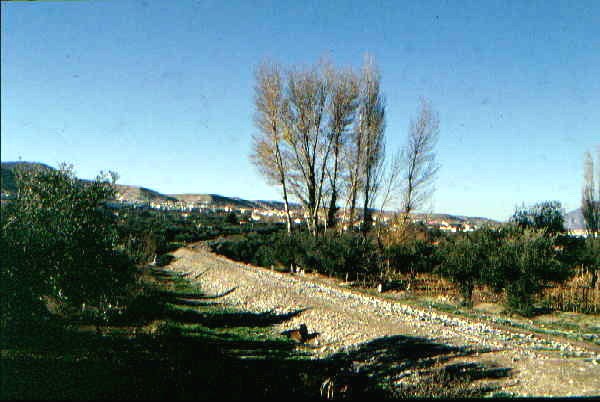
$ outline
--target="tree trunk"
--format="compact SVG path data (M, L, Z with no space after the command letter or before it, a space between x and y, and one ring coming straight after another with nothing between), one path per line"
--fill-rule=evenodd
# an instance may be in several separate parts
M370 184L371 179L369 170L367 170L365 185L364 196L364 204L362 229L363 235L366 236L371 227L372 219L372 215L369 209L370 195Z
M337 197L335 189L332 189L332 193L330 203L328 210L327 221L326 220L327 227L332 228L336 227L336 214L338 209L336 205L337 201Z
M285 181L282 182L283 192L284 204L286 216L287 233L291 235L292 226L292 222L289 207L288 197L287 193L287 189L285 183Z
M356 209L357 191L355 190L354 189L351 195L351 199L349 215L349 224L350 230L352 230L354 222L355 210Z
M335 227L337 222L336 215L338 210L337 205L337 181L338 159L338 149L337 146L334 155L334 168L333 177L331 181L331 195L330 204L328 209L327 222L327 226L333 228Z
M280 177L280 183L282 187L286 217L287 233L290 234L291 232L292 225L291 221L291 217L289 209L289 204L287 191L287 187L285 177L285 171L278 140L275 144L276 152L276 158L278 166Z

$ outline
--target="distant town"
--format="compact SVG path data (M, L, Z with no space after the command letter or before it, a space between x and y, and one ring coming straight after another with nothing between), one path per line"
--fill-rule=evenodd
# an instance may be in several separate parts
M212 213L219 214L234 213L239 216L240 223L262 222L277 223L285 223L284 203L278 201L250 200L223 196L215 194L163 194L154 190L142 187L130 185L116 185L117 193L115 200L108 204L117 209L126 207L181 212L184 217L192 213ZM437 213L417 213L412 215L411 222L423 224L430 229L438 229L443 232L451 233L464 232L472 232L485 225L497 225L501 222L483 217L474 217ZM34 162L2 162L2 200L10 199L16 190L14 186L13 169L19 165L31 168L54 169L49 166ZM580 209L565 214L565 225L571 235L586 236ZM306 224L304 212L301 205L292 203L289 208L293 224L298 225ZM377 222L388 225L392 223L394 211L373 211L373 219ZM343 228L347 229L348 225L347 211L343 208L338 211L338 219L342 224Z
M278 206L276 202L262 202L262 206L257 205L253 207L240 205L236 202L229 204L215 204L208 201L197 201L193 202L167 199L148 201L127 199L119 193L116 200L110 204L116 208L128 207L145 208L164 211L179 211L185 215L192 212L205 213L234 213L240 216L240 223L259 222L285 223L285 211ZM429 228L436 228L444 232L471 232L485 224L494 224L498 222L484 218L476 218L449 216L443 218L441 214L415 214L411 219L413 223L420 223L425 225ZM372 213L375 221L381 223L388 224L392 221L394 213L389 211L377 212ZM290 212L294 224L300 225L305 223L305 217L301 207L294 207ZM348 219L345 211L339 210L338 219L347 226ZM242 200L248 203L254 202Z

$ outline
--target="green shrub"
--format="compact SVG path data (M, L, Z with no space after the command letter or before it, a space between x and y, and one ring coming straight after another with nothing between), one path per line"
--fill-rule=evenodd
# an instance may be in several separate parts
M507 293L507 300L508 306L511 310L526 316L533 314L534 310L533 301L535 296L541 289L542 284L550 281L557 282L564 281L572 272L557 259L556 236L550 236L543 232L527 230L519 236L514 236L506 239L492 256L490 264L491 268L496 271L501 278Z
M568 253L577 248L574 243L546 230L523 229L517 225L509 225L499 229L484 228L469 234L458 236L441 244L440 254L443 259L436 271L443 276L457 283L466 302L470 301L474 285L479 283L489 286L497 292L506 290L508 309L526 316L534 313L533 299L545 282L562 282L573 273L565 262L570 258ZM562 244L564 248L557 247Z
M432 272L438 261L438 256L436 252L436 248L430 243L419 240L392 245L384 249L384 257L389 263L391 268L396 271L406 274L414 275L417 273L425 273Z
M593 274L592 287L595 287L600 275L600 238L589 237L585 239L581 238L575 238L571 237L568 245L566 245L560 254L561 256L561 261L572 267L579 266L592 273Z
M256 255L261 246L267 243L269 238L266 236L262 236L255 234L249 234L245 236L239 236L226 239L222 239L211 242L210 245L213 251L226 256L232 259L249 263L256 263Z
M171 261L173 261L175 257L173 255L167 254L162 254L156 258L156 265L160 267L168 265Z
M523 229L528 229L543 230L547 233L560 233L565 231L564 224L564 217L561 203L558 201L544 201L528 207L524 206L516 208L511 221Z
M128 257L116 250L117 238L114 213L103 204L114 195L112 187L106 177L98 177L95 181L85 182L76 179L71 168L63 167L59 170L25 171L17 173L18 192L16 198L2 207L1 253L2 263L1 278L2 320L4 324L18 325L35 321L44 315L45 307L44 298L51 298L62 306L78 309L84 304L95 306L101 312L120 304L129 286L133 283L134 271Z
M600 237L594 238L586 238L584 250L581 257L580 264L590 269L594 273L594 277L592 287L595 287L597 282L600 278Z
M499 266L510 265L511 261L504 261L508 257L504 252L503 246L509 237L514 236L520 236L522 232L517 226L508 225L497 229L487 228L483 228L472 233L471 239L477 243L481 257L481 264L479 268L479 282L488 286L496 292L502 291L507 283L507 279L504 271L498 268Z
M238 237L214 241L210 243L213 251L233 259L266 267L274 266L283 267L297 266L329 275L359 274L375 274L377 270L377 257L372 243L357 234L326 234L317 237L301 232L289 235L285 233L277 233L269 235L250 234Z
M258 248L253 259L258 266L267 267L278 265L276 259L276 255L272 247L263 245Z
M268 235L282 230L283 224L270 223L232 224L227 222L228 216L223 214L193 211L184 214L179 211L165 211L127 207L118 208L117 229L119 236L119 243L122 250L131 256L136 264L145 264L151 262L155 255L160 255L173 251L176 246L194 242L214 239L220 236L228 236L254 232L258 234Z
M370 241L362 236L355 234L344 234L340 235L332 234L325 234L324 236L316 238L307 251L312 257L312 261L308 261L306 265L322 273L332 276L336 275L355 274L375 275L377 271L377 259L374 246Z
M555 237L555 244L558 248L557 257L562 264L569 267L575 267L579 265L588 265L587 255L588 257L587 248L588 243L585 238L567 235L568 234L561 234Z
M228 213L225 219L225 222L231 225L239 225L239 219L237 215L233 212L229 212L231 213Z
M571 275L569 261L585 261L586 266L598 266L598 247L592 238L582 242L543 230L524 229L516 225L506 225L500 228L483 228L471 233L463 233L445 238L437 247L425 241L416 241L393 245L382 249L376 247L372 240L355 233L334 234L328 233L314 237L305 231L289 234L281 232L265 235L254 233L232 237L211 242L212 250L236 260L266 267L274 266L288 268L291 264L332 276L378 280L381 273L382 262L389 263L390 269L413 275L420 272L435 272L457 284L466 305L470 305L475 284L487 285L497 292L506 291L508 307L512 310L528 316L533 312L533 299L545 282L561 282Z
M126 238L123 242L122 248L125 253L130 256L134 264L144 264L150 262L154 257L157 254L158 242L157 236L151 232L143 232L139 234L132 233L127 235Z
M482 267L487 263L487 256L481 242L478 242L470 236L461 236L454 239L442 243L440 253L442 257L442 263L437 267L437 272L448 279L457 284L463 298L463 305L471 305L472 301L472 295L475 284L480 280Z

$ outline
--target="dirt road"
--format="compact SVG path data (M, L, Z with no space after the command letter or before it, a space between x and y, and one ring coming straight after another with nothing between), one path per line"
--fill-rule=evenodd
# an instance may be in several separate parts
M167 268L187 275L208 294L220 296L218 302L248 311L284 314L294 313L291 319L275 327L275 332L297 327L304 322L310 332L319 334L310 342L310 351L317 357L342 351L359 355L363 351L357 364L380 364L395 365L396 370L387 374L394 381L400 381L413 373L408 369L403 371L399 360L390 359L390 351L378 349L377 353L388 353L385 361L364 353L366 344L375 344L382 339L395 340L399 336L423 339L435 345L448 345L448 352L435 357L444 364L471 363L501 369L510 374L496 379L504 391L521 396L583 396L600 395L600 357L593 349L565 340L549 340L531 333L516 332L491 326L486 323L425 309L408 306L398 302L358 293L333 284L326 284L307 275L284 274L235 262L208 252L201 244L177 250L174 254L177 259Z

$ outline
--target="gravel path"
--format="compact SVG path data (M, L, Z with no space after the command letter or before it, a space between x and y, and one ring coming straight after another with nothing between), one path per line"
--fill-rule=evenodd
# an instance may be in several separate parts
M533 334L500 329L482 322L448 315L441 312L408 306L398 302L362 294L311 279L311 275L297 275L285 274L232 261L209 252L201 244L180 249L173 253L177 258L168 268L181 273L189 273L207 294L218 295L234 289L217 301L246 311L261 312L288 313L301 310L302 312L274 329L279 332L306 324L310 332L320 334L312 341L314 356L325 356L335 352L355 350L362 343L386 336L399 335L422 337L433 342L474 349L479 352L463 358L461 361L493 363L499 366L512 368L512 377L503 380L504 390L522 396L549 396L600 395L600 356L590 349L565 341L550 340Z

